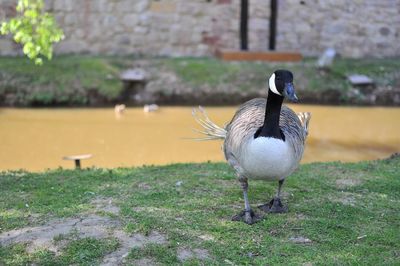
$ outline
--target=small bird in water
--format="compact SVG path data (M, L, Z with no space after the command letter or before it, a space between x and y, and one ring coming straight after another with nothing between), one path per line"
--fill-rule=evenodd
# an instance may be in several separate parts
M147 113L152 112L154 112L158 110L159 108L160 107L156 104L148 104L144 105L143 111Z
M256 223L260 218L251 208L248 198L248 179L258 179L268 181L278 181L278 188L276 196L264 205L258 207L265 212L277 213L286 212L288 208L281 203L281 188L286 178L296 170L303 155L305 142L308 132L308 127L311 116L309 112L297 114L286 106L281 106L285 97L294 103L298 101L293 84L293 74L287 70L277 70L269 77L267 99L261 98L256 98L246 102L239 107L232 119L223 129L209 119L204 109L199 106L199 111L193 110L193 115L196 120L204 129L201 133L207 135L202 140L224 139L223 150L228 164L234 169L243 191L245 209L233 217L233 221L243 221L248 224Z
M118 104L114 106L115 117L118 119L122 118L121 117L124 113L126 109L126 106L123 104Z

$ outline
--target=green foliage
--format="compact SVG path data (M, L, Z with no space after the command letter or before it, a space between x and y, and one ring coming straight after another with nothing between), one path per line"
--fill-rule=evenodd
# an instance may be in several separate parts
M17 16L11 19L7 22L2 22L0 30L0 34L4 35L8 34L12 34L16 42L23 45L23 51L30 59L35 61L35 64L41 65L44 57L50 60L52 57L53 50L52 45L62 40L64 37L63 31L59 28L52 15L44 11L44 5L43 0L19 0L16 9L18 13Z

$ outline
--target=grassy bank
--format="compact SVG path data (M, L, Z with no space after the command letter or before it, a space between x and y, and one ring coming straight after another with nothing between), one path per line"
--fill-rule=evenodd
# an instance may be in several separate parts
M57 170L42 173L4 172L0 174L0 241L4 242L0 249L0 264L13 265L23 265L30 263L41 265L92 265L111 258L116 254L127 264L177 264L182 262L187 265L241 265L246 264L267 265L398 265L400 254L400 195L400 157L385 160L355 163L318 163L303 165L300 170L289 178L284 189L284 202L290 206L287 214L268 215L260 222L251 226L242 223L230 221L230 217L241 210L243 202L241 192L233 173L226 165L221 163L181 164L158 167L154 166L128 169L89 169L81 171ZM277 185L258 181L250 181L250 199L253 206L270 198L275 191ZM25 243L11 230L16 230L34 243ZM98 232L105 232L96 235L91 228Z
M119 78L119 73L127 68L140 67L146 71L147 75L146 89L150 96L143 97L150 101L166 104L237 104L246 99L265 93L267 75L280 68L286 68L295 72L295 84L302 102L327 104L369 104L392 105L400 104L400 81L400 59L337 59L329 72L316 69L316 59L306 59L299 63L226 62L209 58L192 59L188 58L173 59L167 58L154 58L140 59L132 57L99 57L76 55L57 57L40 67L24 58L0 57L0 104L13 106L58 105L83 105L94 106L127 101L128 99L118 99L123 91L123 85ZM375 86L364 88L352 88L345 76L355 73L369 75L375 82ZM136 104L142 104L139 100Z
M313 91L334 89L335 90L348 90L351 86L346 80L347 75L356 73L366 75L372 77L379 86L396 86L400 80L400 74L398 70L400 63L398 59L337 59L331 68L329 72L319 72L316 66L316 59L307 58L299 63L282 63L260 62L230 62L213 59L173 59L165 60L164 64L177 74L182 80L195 87L199 87L205 84L211 87L216 87L222 84L237 84L242 91L246 91L250 89L264 88L266 84L267 75L277 69L284 68L292 70L295 74L295 81L299 90L309 90Z
M0 57L0 102L7 105L23 106L38 105L90 105L92 99L96 100L99 98L109 101L118 97L122 90L122 85L119 79L119 74L120 70L117 66L112 64L110 59L95 57L79 56L64 56L58 57L53 60L45 62L43 66L38 66L24 57Z

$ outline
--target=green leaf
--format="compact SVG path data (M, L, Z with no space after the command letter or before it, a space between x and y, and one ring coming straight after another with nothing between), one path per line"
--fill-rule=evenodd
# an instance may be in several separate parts
M35 64L38 65L42 65L43 63L43 62L42 58L36 58L35 60Z
M38 65L43 64L43 56L51 60L53 50L52 48L53 44L61 41L64 37L63 31L57 24L54 18L51 14L44 12L44 4L43 0L19 0L16 9L18 13L17 13L16 17L12 18L7 22L2 22L0 30L0 35L12 34L15 41L23 45L23 52Z

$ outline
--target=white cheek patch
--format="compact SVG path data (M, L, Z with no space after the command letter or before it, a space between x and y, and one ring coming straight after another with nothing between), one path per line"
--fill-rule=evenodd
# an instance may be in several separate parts
M269 79L269 87L272 92L278 95L282 96L278 91L275 84L275 74L272 74L270 78Z

